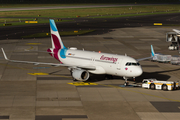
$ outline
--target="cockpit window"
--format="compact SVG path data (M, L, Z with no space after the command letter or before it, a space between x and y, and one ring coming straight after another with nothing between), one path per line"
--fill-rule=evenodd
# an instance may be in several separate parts
M127 61L126 66L140 66L140 64L138 63L134 63L128 62Z

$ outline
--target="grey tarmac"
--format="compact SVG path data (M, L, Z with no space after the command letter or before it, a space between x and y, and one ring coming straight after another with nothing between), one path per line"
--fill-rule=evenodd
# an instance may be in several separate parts
M106 80L103 75L101 76L93 76L94 79L85 84L78 82L79 81L74 82L67 68L65 67L39 66L35 66L31 64L13 63L4 60L2 52L0 52L0 119L21 120L120 120L150 120L154 119L163 120L167 120L171 119L175 120L179 120L180 116L180 94L179 90L170 91L154 90L144 89L140 87L120 87L124 82L123 77L114 77L114 79ZM152 27L117 28L110 32L99 35L90 35L76 36L62 37L65 47L76 47L79 49L83 49L93 51L98 51L117 54L126 54L137 59L150 56L150 45L153 44L155 52L174 55L178 55L178 51L169 51L167 47L170 43L165 42L165 33L172 30L175 27L151 26ZM51 58L47 53L29 52L23 50L29 48L33 50L45 51L51 47L51 43L50 38L38 38L33 39L16 39L0 40L0 47L3 47L7 55L10 59L59 63L55 59ZM180 66L164 63L152 62L149 60L139 62L141 63L144 72L141 77L136 78L136 84L141 84L141 81L145 78L156 78L160 80L171 81L176 81L180 80ZM134 84L134 80L129 80L130 84ZM112 39L107 39L108 37Z

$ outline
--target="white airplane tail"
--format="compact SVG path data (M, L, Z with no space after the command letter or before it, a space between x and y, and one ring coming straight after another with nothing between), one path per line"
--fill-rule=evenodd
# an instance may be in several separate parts
M50 21L50 27L51 35L52 49L62 49L66 47L64 46L63 43L61 39L58 31L55 23L53 19L48 20Z

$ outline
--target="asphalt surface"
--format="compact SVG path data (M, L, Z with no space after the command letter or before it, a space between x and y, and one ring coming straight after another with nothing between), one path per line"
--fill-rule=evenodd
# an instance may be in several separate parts
M87 30L91 29L96 31L92 33L90 33L91 35L102 34L109 32L116 28L136 27L149 26L154 26L154 23L161 23L164 25L168 26L173 24L175 26L180 24L180 13L174 13L172 14L168 14L158 15L130 17L116 18L99 18L95 19L91 18L82 18L64 19L67 20L74 20L71 22L67 22L57 23L58 30L61 31L81 30ZM0 35L0 40L5 39L20 39L24 38L21 36L29 35L37 33L45 32L49 32L49 23L45 24L39 24L19 26L18 27L14 26L10 26L0 27L1 34Z

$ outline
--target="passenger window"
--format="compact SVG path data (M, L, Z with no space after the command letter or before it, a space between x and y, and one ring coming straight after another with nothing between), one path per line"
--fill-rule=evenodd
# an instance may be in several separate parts
M126 65L127 67L129 63L126 63Z
M132 63L132 65L136 66L137 64L136 63Z

